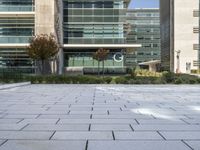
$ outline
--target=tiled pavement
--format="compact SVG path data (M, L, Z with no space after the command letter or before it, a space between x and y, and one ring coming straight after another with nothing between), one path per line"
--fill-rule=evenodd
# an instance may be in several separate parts
M117 85L32 85L22 87L4 90L0 90L0 150L200 150L200 86L195 86L185 85L181 86L167 85L166 86L158 85L154 86L150 85L133 86Z

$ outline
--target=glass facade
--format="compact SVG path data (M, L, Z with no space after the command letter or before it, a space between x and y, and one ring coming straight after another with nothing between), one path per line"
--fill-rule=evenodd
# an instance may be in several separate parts
M64 22L63 26L64 30L64 43L67 44L117 44L121 44L125 43L124 29L124 25L126 10L126 3L122 0L99 1L87 0L82 1L74 0L63 0L63 6L64 6L63 10L64 18L63 17Z
M124 24L126 20L126 13L127 9L128 1L120 0L101 0L103 1L95 0L63 0L63 29L64 41L63 39L64 44L126 44L126 34L124 30ZM93 54L98 49L85 48L81 49L72 50L66 49L64 51L64 67L74 67L93 68L97 68L98 62L93 59ZM117 67L121 68L125 67L123 61L115 61L114 58L115 54L122 51L121 49L111 50L107 60L105 62L105 68L113 68Z
M30 18L22 17L0 17L0 43L28 43L31 36L32 37L34 34L34 18L28 17Z
M15 12L20 11L33 11L34 9L34 0L0 0L0 12L6 12L11 11Z
M5 68L16 69L24 73L32 73L34 72L34 68L31 66L34 66L34 62L30 60L28 56L25 51L25 49L21 48L0 48L0 68Z
M72 44L119 44L126 44L126 33L125 29L126 15L127 7L130 1L128 0L61 0L62 4L56 6L63 10L63 15L55 12L57 16L56 15L55 23L57 23L61 30L58 30L64 34L59 34L59 42L65 45ZM25 69L32 69L33 63L28 57L25 51L25 46L22 48L10 48L17 44L25 44L29 43L29 39L35 34L35 21L34 14L30 17L32 13L29 12L34 12L35 0L0 0L0 12L4 12L6 16L0 15L0 67L18 68ZM97 68L98 62L93 59L93 53L102 47L93 49L89 47L87 48L77 48L73 49L67 48L63 48L64 56L64 67L88 67ZM121 60L119 61L113 58L116 57L124 57L121 55L123 50L121 48L111 49L108 48L110 51L108 58L105 62L105 67L124 67L124 62ZM58 22L57 18L61 17L63 21ZM15 13L18 15L13 15L10 11ZM4 44L8 45L4 49ZM116 55L116 53L120 53L120 55ZM9 43L11 46L9 49ZM56 29L58 28L56 24Z
M127 13L127 22L130 24L131 28L129 33L128 34L127 39L127 43L132 44L142 44L142 48L137 48L137 50L132 54L127 55L127 64L135 64L143 62L145 62L153 60L160 60L160 24L159 9L135 9L133 10L129 10Z
M5 44L9 45L10 44L25 44L29 43L29 39L34 35L34 17L0 17L0 44ZM33 71L33 67L32 69L33 62L29 59L27 54L25 48L0 48L0 68L10 68L19 70L25 73L32 73Z
M98 61L94 59L93 60L93 55L95 51L96 50L84 52L81 52L77 50L76 51L72 51L65 53L65 61L64 66L67 67L83 67L90 68L97 67L98 65ZM113 58L115 57L116 51L117 50L111 50L107 58L104 63L105 67L123 67L123 62L121 61L115 61ZM102 65L102 62L99 64Z
M174 46L174 42L173 36L174 38L174 32L170 32L174 30L172 25L170 24L174 24L173 21L173 20L170 16L171 13L173 18L173 13L174 13L172 8L173 7L174 3L169 0L162 1L164 0L160 1L160 10L164 10L165 11L160 11L161 31L161 69L167 71L172 71L173 73L174 63L174 56L173 58L174 52L170 50L172 46L173 48ZM172 7L170 6L172 5Z

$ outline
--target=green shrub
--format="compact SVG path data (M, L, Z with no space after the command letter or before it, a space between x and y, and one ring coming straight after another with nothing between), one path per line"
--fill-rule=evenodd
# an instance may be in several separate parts
M112 81L112 77L104 77L103 79L105 83L110 84Z
M182 84L183 82L183 80L179 78L177 79L175 79L175 84Z
M195 79L190 79L189 82L191 84L196 84L197 82L197 80Z
M167 83L174 83L175 79L175 73L171 72L163 72L163 74L162 79Z
M127 74L128 74L132 77L136 77L136 67L131 67L133 68L127 68Z
M25 75L20 78L15 78L11 79L7 78L0 78L0 82L7 83L11 83L29 81L33 84L108 84L112 83L121 84L164 84L168 83L181 84L195 84L200 83L200 78L191 75L185 74L179 74L177 75L173 73L165 72L164 72L162 77L151 76L145 77L147 76L130 76L132 75L126 76L122 76L114 78L112 77L107 76L103 78L104 77L94 76L78 76L58 75L45 75L47 76L41 75Z
M52 75L42 76L38 75L36 76L32 76L26 77L26 81L27 80L31 81L32 84L105 84L103 83L109 84L112 80L112 78L110 77L100 78L102 77L88 76L74 76L58 75Z
M177 74L175 77L176 81L178 79L182 81L182 84L194 84L198 83L198 77L192 75L186 74Z
M115 79L115 83L118 84L127 84L127 79L124 77L118 77Z
M200 78L199 78L195 81L198 81L196 82L200 84Z

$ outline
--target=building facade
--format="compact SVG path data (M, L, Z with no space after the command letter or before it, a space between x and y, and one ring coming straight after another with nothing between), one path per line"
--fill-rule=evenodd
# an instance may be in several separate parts
M161 53L162 69L165 70L180 73L191 73L191 71L199 69L199 32L199 0L160 0L160 7L161 29Z
M34 2L31 0L22 0L18 1L10 0L0 0L0 66L1 68L5 68L7 67L15 69L16 67L20 70L27 72L32 72L33 70L32 69L33 63L28 57L25 51L25 45L29 42L29 38L31 38L35 33L35 27L34 6Z
M94 72L97 67L97 61L93 59L93 53L100 48L105 48L111 50L108 58L105 62L105 68L113 70L113 69L124 68L124 54L127 49L133 49L140 46L139 44L126 44L126 13L129 2L129 0L105 0L101 1L95 0L23 0L0 0L0 67L11 67L19 69L20 68L30 72L34 70L34 62L30 60L26 54L25 49L28 44L31 37L38 34L48 34L52 33L55 35L60 47L60 51L58 55L58 59L54 68L54 69L59 71L59 73L72 70L78 70L82 71L85 70Z
M140 63L152 61L156 60L160 60L160 20L159 9L153 9L143 8L141 9L136 9L128 10L127 15L127 22L131 25L131 29L128 34L127 39L127 43L134 44L142 44L142 47L136 49L136 51L132 54L127 56L127 60L126 58L127 63L132 64L137 63L135 64L140 64Z

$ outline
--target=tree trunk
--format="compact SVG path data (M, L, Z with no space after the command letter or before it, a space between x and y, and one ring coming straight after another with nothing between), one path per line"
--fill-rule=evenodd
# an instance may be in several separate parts
M45 61L43 60L41 61L42 63L41 69L42 73L41 71L42 75L46 74L44 72L44 67Z
M98 59L98 77L100 74L100 63Z
M104 77L104 59L102 63L103 63L102 66L103 64L103 77Z

